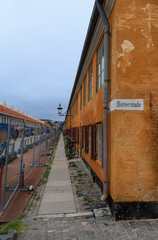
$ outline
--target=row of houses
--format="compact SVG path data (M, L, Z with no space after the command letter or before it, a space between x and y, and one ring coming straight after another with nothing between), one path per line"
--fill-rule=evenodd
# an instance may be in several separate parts
M23 112L20 113L18 109L15 111L13 108L13 106L10 106L10 108L7 107L5 102L3 102L1 106L0 104L0 145L5 142L7 141L7 133L9 124L10 124L10 128L11 136L15 135L16 134L19 139L20 137L21 139L24 126L24 120L25 122L25 136L29 137L30 136L34 135L34 133L37 135L39 135L41 127L45 127L45 123L26 114L23 114Z
M13 117L13 123L17 123L14 121L17 121L21 119L25 120L29 122L40 124L44 124L44 122L33 117L26 114L27 113L23 114L25 113L19 111L19 109L14 110L13 106L12 105L8 108L5 101L1 104L0 105L0 123L8 123L9 116Z
M158 217L158 39L158 4L156 0L125 0L96 0L94 6L82 52L71 95L65 121L64 130L67 135L77 140L75 145L83 160L90 169L93 176L101 187L103 192L102 199L107 201L115 218L120 219L138 217Z

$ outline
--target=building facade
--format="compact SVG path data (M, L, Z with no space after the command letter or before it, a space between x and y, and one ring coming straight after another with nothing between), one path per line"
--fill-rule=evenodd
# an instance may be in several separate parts
M106 199L116 219L120 219L136 217L158 217L158 39L158 4L157 0L142 0L138 1L134 0L108 0L106 1L95 1L95 3L85 41L69 104L64 129L67 134L77 140L76 147L87 165L89 166L94 177L99 180L101 186Z

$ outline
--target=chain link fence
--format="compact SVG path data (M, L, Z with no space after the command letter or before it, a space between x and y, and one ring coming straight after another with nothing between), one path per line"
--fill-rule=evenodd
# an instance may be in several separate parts
M36 167L41 166L45 166L44 158L47 154L50 147L55 144L59 137L60 133L59 128L55 127L46 127L46 125L34 120L33 121L27 120L21 118L15 117L0 113L0 216L2 216L5 210L10 202L16 191L30 191L33 186L26 186L25 181L29 177Z

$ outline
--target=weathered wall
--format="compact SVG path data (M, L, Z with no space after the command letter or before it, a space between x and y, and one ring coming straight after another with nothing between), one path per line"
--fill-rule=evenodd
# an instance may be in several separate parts
M79 91L78 98L78 113L77 115L72 117L71 121L71 125L72 127L87 126L94 124L98 122L102 122L103 120L103 86L98 93L97 91L96 93L97 71L97 65L96 67L97 61L97 53L95 52L91 63L93 63L93 97L89 102L88 97L89 87L88 83L89 81L89 67L85 76L87 79L87 86L86 99L86 103L85 107L82 103L82 110L80 106L81 98L81 90ZM103 170L101 162L98 160L92 160L90 154L91 153L85 153L84 147L82 150L82 155L89 165L100 179L102 182L103 180ZM84 91L83 92L84 86L84 81L82 84L82 98L84 99L83 95ZM79 151L80 146L78 143L76 146ZM99 42L98 45L99 47L101 40L104 38L102 37ZM83 104L83 99L82 102Z
M109 101L116 99L144 99L144 111L117 111L109 112L109 157L108 161L109 183L109 191L114 201L118 202L145 201L158 201L158 40L158 4L157 0L116 0L115 4L109 19L110 23L110 82ZM96 64L97 60L96 50L92 58L93 66L93 96L92 100L88 101L88 73L90 65L87 69L87 72L83 80L87 77L87 97L86 104L80 111L80 106L81 90L78 94L78 114L71 119L71 128L88 125L103 121L103 87L96 93L96 80L97 68ZM90 155L85 153L83 149L82 155L99 178L103 181L103 171L101 163L97 160L91 160ZM70 117L69 116L67 126L69 129L70 123ZM103 35L98 41L98 48L103 36ZM79 143L77 147L79 151ZM151 109L151 102L153 105Z
M116 52L112 51L112 58L111 95L111 99L144 99L144 111L115 111L110 113L110 121L111 129L110 140L111 144L110 165L110 191L111 195L115 201L158 201L158 110L157 106L158 102L158 18L158 4L157 0L142 0L138 1L134 0L118 0L115 5L117 14L116 15L117 22L116 27ZM152 95L152 113L150 106L150 92Z

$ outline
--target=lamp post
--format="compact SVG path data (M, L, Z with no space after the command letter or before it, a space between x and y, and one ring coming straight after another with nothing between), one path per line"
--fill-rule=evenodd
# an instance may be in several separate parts
M57 108L59 117L60 116L70 116L70 130L71 128L71 115L72 117L71 112L71 107L70 110L70 114L66 113L69 111L66 111L66 112L62 114L62 109L63 109L61 105L61 104L60 102L58 107Z

